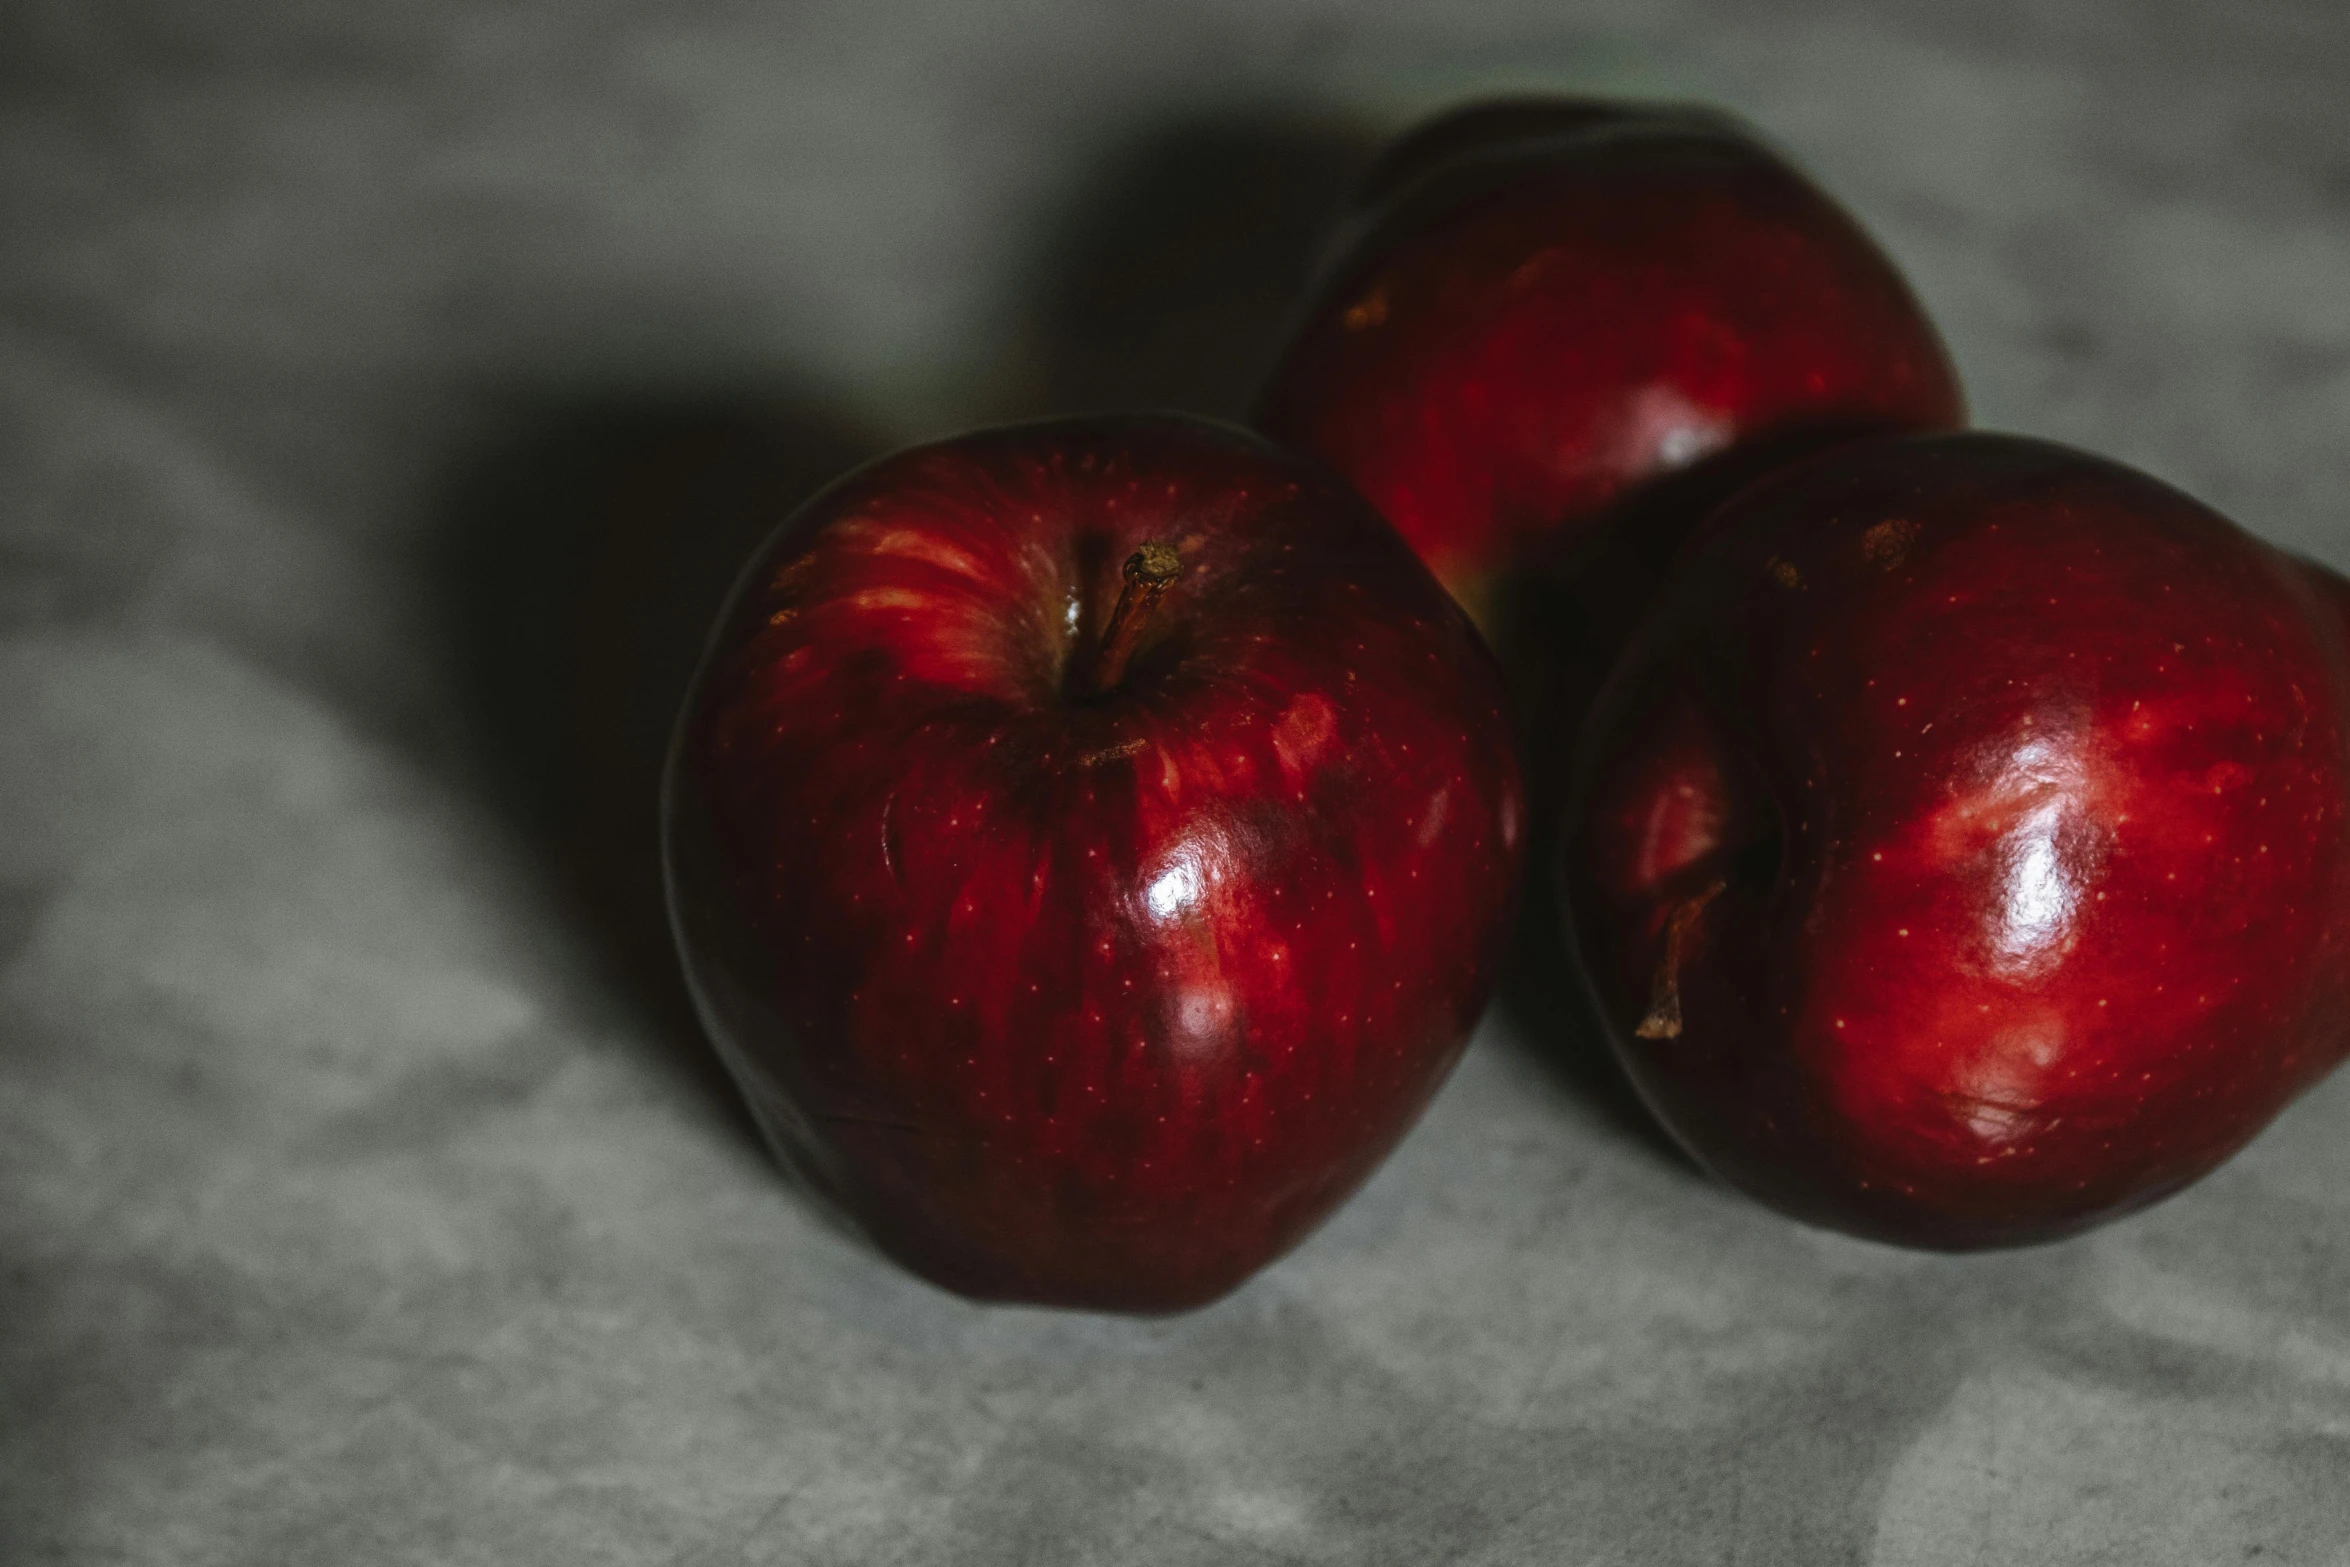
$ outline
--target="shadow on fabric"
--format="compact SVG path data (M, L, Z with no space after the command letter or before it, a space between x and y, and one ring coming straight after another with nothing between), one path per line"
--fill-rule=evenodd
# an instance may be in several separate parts
M880 442L841 416L787 395L513 400L514 412L456 473L437 560L466 749L494 806L538 857L546 884L663 1057L748 1139L757 1135L694 1015L668 933L659 862L657 797L669 733L704 642L735 577L754 550L809 494L878 450Z
M1235 420L1243 418L1298 309L1332 223L1377 147L1371 132L1339 117L1268 107L1147 124L1106 138L1097 154L1077 159L1063 197L1048 209L1012 294L1020 307L1022 383L1012 415L1127 409L1172 409Z

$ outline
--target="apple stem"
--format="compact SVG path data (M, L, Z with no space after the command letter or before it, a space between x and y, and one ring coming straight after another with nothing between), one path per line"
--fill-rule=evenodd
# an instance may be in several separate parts
M1664 949L1654 978L1650 1008L1633 1032L1641 1039L1676 1039L1683 1031L1679 975L1686 932L1709 902L1724 890L1726 883L1717 880L1695 895L1682 901L1673 911L1666 923Z
M1161 542L1146 542L1124 561L1122 591L1104 629L1090 670L1089 691L1098 695L1117 687L1153 610L1183 569L1175 547Z

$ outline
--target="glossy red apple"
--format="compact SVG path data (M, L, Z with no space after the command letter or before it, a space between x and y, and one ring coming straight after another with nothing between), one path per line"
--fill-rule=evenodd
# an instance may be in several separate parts
M1531 562L1583 575L1595 545L1622 549L1582 605L1602 643L1618 637L1687 526L1739 481L1797 451L1859 432L1950 426L1963 420L1962 395L1941 343L1894 267L1844 211L1727 116L1696 110L1567 99L1486 103L1440 119L1397 143L1373 177L1349 234L1262 397L1257 423L1279 440L1329 461L1381 509L1484 625L1500 623L1502 578ZM1623 511L1658 479L1692 473L1661 505Z
M2340 578L2289 558L2151 477L2055 445L1996 435L1936 435L1846 447L1762 482L1703 526L1610 684L1588 728L1565 876L1582 959L1623 1063L1654 1110L1694 1154L1731 1182L1800 1218L1896 1242L1961 1249L2049 1239L2156 1200L2211 1170L2350 1050L2350 659Z
M1178 1310L1220 1296L1300 1238L1354 1188L1407 1129L1452 1065L1485 1001L1516 895L1523 804L1495 668L1469 623L1402 541L1335 476L1235 428L1160 417L1056 422L977 434L883 459L812 501L764 548L725 614L680 724L664 811L670 895L679 944L708 1025L780 1154L897 1258L937 1282L974 1296L1136 1311Z

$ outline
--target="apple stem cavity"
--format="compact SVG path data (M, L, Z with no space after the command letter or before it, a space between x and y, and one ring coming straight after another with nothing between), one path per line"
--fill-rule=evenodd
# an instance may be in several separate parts
M1727 883L1717 880L1695 895L1679 902L1666 923L1664 949L1654 978L1650 1008L1633 1032L1640 1039L1670 1039L1679 1037L1683 1030L1679 976L1686 933L1709 902L1724 890Z
M1177 550L1166 542L1145 542L1123 563L1123 587L1103 632L1085 685L1090 694L1101 695L1115 689L1124 676L1130 659L1157 604L1183 570Z

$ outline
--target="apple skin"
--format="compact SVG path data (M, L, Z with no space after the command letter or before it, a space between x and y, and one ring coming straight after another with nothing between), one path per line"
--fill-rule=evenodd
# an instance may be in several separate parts
M1391 520L1484 627L1504 628L1506 578L1530 564L1574 577L1594 573L1594 549L1615 550L1580 606L1601 646L1589 659L1601 671L1685 530L1741 481L1792 454L1857 434L1958 425L1964 400L1943 345L1895 268L1843 210L1726 115L1695 109L1566 98L1507 100L1466 107L1400 139L1379 165L1258 405L1257 426L1339 469ZM1619 514L1644 485L1701 468L1665 505Z
M1732 1184L1805 1221L1898 1243L1951 1250L2046 1241L2158 1200L2216 1167L2350 1050L2350 651L2341 578L2281 553L2151 477L2056 445L1991 434L1945 434L1845 447L1760 483L1704 524L1600 700L1585 734L1562 871L1582 966L1621 1061L1651 1108L1692 1154Z
M1156 416L1058 421L981 433L883 458L807 504L762 549L721 620L676 734L663 814L674 933L708 1027L782 1159L910 1269L970 1297L1141 1312L1175 1311L1215 1299L1300 1239L1355 1188L1410 1126L1456 1060L1487 999L1518 894L1524 803L1497 668L1473 628L1404 543L1334 475L1235 427ZM1113 688L1089 694L1086 674L1121 591L1121 566L1150 541L1174 545L1182 566Z

